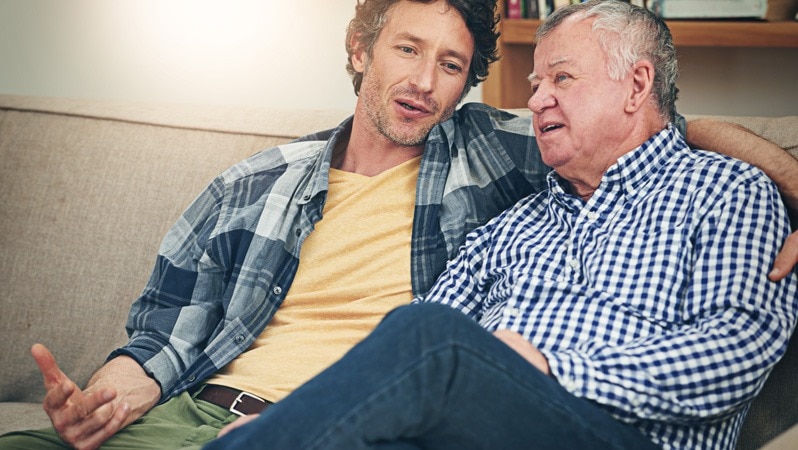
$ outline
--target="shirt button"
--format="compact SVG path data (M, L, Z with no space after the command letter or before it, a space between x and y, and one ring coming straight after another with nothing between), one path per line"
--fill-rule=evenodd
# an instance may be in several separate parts
M306 201L307 201L312 197L308 194L307 194L302 198Z
M571 259L568 263L571 268L575 270L579 267L579 261L575 259Z
M589 211L587 214L588 219L594 221L599 218L599 214L593 211Z
M192 375L189 376L188 379L189 382L194 382L196 380L196 376L192 374Z
M296 229L295 233L297 237L301 236L302 230L300 229Z
M239 344L243 343L245 339L243 335L237 335L234 340L235 340L236 343Z
M280 295L282 292L282 288L279 286L275 286L273 289L274 296L275 295Z

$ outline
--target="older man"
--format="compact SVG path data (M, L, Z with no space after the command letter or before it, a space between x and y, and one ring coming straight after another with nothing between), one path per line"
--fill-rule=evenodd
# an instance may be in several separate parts
M538 31L530 106L534 114L534 127L544 161L553 168L547 192L527 198L469 235L460 253L421 302L391 313L372 334L337 363L248 424L211 444L208 448L502 448L681 448L732 449L749 404L786 348L798 311L795 273L775 284L766 279L768 266L790 228L775 185L756 168L736 160L689 148L671 123L674 114L676 61L670 34L664 23L644 9L613 1L576 4L554 13Z

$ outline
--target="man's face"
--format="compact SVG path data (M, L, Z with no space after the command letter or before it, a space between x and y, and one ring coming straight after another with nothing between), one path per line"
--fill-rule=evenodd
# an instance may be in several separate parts
M608 77L606 54L599 45L596 35L591 32L592 19L577 22L567 19L536 45L534 60L535 71L530 77L533 93L527 104L533 113L533 125L544 162L567 179L585 174L603 173L612 163L617 155L615 151L620 138L618 130L624 117L624 95L628 93L628 83L624 81L614 81Z
M458 12L443 1L427 4L403 1L392 6L386 23L375 44L370 59L361 48L354 54L353 67L364 74L359 100L366 115L367 126L394 143L406 146L416 146L422 144L433 127L451 116L464 89L474 48L473 38Z

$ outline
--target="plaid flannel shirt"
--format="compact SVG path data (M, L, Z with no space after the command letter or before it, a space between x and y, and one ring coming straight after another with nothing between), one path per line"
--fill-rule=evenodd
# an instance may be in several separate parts
M336 143L351 125L351 118L332 131L319 133L260 153L226 170L192 203L163 239L152 275L140 298L132 306L127 325L130 342L109 356L128 355L137 361L162 387L162 402L207 378L245 350L264 329L288 292L297 269L300 246L322 214L327 190L330 159ZM426 292L465 239L466 234L527 195L546 188L545 176L549 171L541 161L529 120L479 104L461 106L451 119L435 127L428 136L418 179L411 250L411 275L414 296Z

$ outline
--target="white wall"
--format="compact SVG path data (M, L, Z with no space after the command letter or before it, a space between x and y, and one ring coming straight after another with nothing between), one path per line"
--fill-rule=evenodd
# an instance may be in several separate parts
M344 48L345 28L353 13L355 0L0 0L0 93L167 101L320 108L327 107L350 108L355 104L351 84L345 70L346 56Z
M0 0L0 93L216 104L250 105L283 108L353 108L356 99L346 70L345 29L354 12L354 0Z
M252 106L351 109L356 101L345 69L346 57L344 49L345 28L354 12L354 0L0 0L0 93ZM678 50L682 66L680 112L691 114L781 115L798 113L798 49L686 49ZM474 88L466 101L479 101L481 88Z

